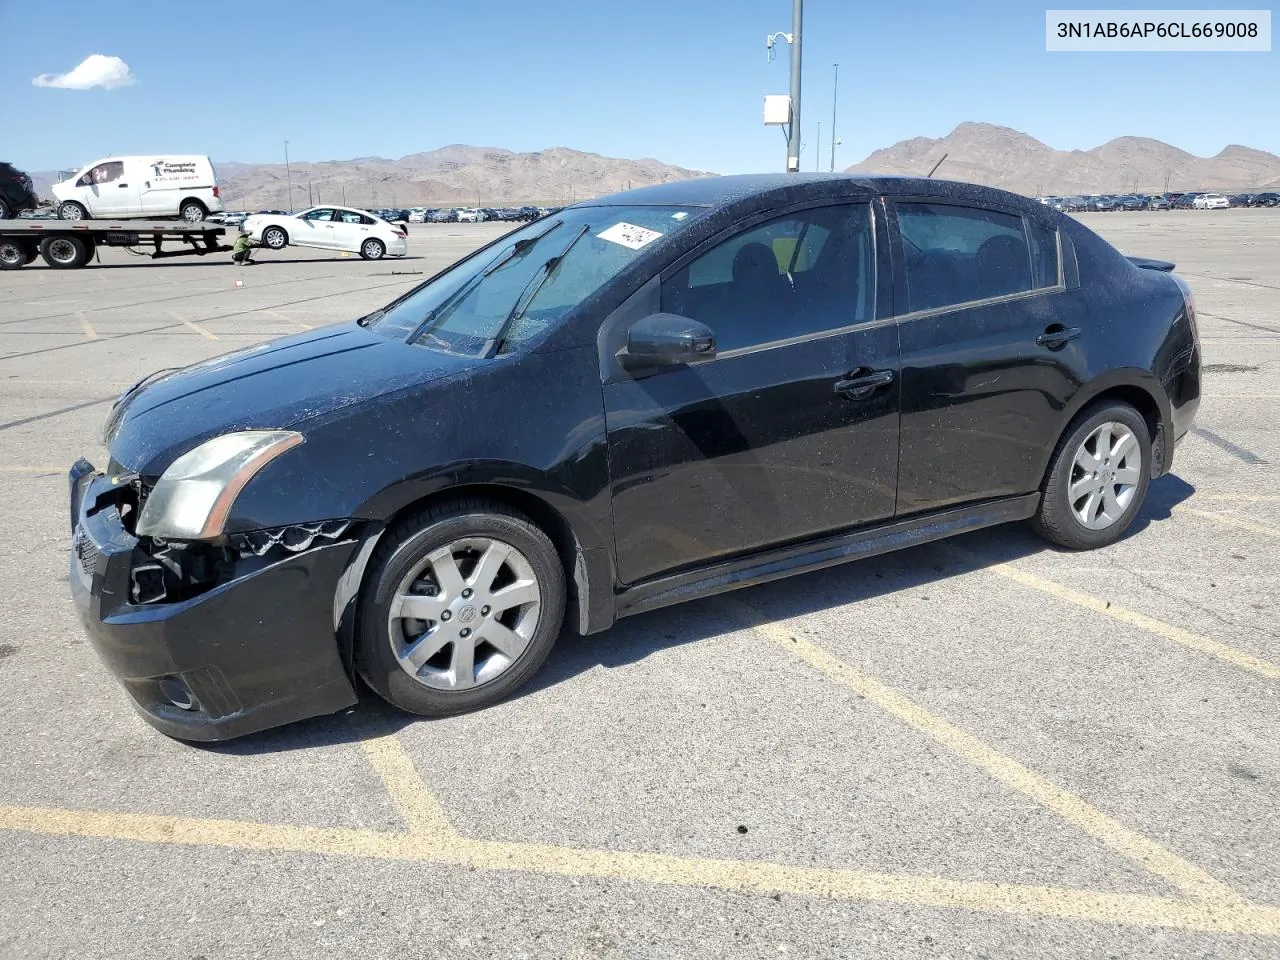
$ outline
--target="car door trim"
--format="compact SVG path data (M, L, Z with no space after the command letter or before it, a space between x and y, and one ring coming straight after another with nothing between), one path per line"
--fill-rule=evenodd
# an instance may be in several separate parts
M637 582L618 591L614 605L617 619L690 600L730 591L942 539L961 533L1027 519L1035 514L1041 494L1035 493L993 499L881 522L799 543L793 543Z

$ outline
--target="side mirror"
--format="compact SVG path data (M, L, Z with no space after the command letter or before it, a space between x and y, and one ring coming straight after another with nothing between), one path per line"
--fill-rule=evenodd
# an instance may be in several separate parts
M639 320L628 329L625 349L619 352L619 359L623 367L628 370L681 365L714 358L717 353L714 332L702 323L687 317L668 313L654 313Z

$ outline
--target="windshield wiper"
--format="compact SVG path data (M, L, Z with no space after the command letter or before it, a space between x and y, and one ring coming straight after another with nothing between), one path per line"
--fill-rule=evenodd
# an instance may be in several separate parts
M485 269L474 275L455 292L427 314L406 339L407 342L414 342L434 321L440 315L471 293L479 283L516 258L523 255L534 245L563 224L563 220L558 220L536 236L520 239L500 253Z
M364 327L368 326L386 314L386 308L381 308L363 317L359 318L356 322L358 326Z
M523 316L529 305L575 245L589 230L589 225L584 225L558 254L548 259L530 279L494 336L486 343L481 355L488 360L499 352L503 345L508 331L512 324Z

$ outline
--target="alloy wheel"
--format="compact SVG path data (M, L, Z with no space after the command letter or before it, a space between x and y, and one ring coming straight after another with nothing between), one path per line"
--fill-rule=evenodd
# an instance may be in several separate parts
M388 628L393 653L402 669L418 682L433 689L454 691L470 689L493 680L508 670L526 650L538 626L541 609L541 591L531 563L519 549L498 539L480 537L457 540L430 553L402 580L389 609Z
M11 242L0 242L0 263L8 267L20 266L25 265L26 259L26 251L16 243Z
M84 218L84 211L78 204L71 203L63 205L59 210L59 218L68 221L78 221Z
M1143 467L1140 444L1133 431L1127 425L1109 420L1095 428L1079 446L1074 456L1068 490L1068 498L1073 514L1082 525L1091 530L1103 530L1118 522L1132 502L1138 488Z

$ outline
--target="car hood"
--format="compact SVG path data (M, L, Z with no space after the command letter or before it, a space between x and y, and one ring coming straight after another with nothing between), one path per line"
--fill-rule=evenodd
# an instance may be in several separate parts
M352 323L264 343L173 371L162 371L132 387L114 404L105 427L111 458L118 467L149 477L159 476L172 461L210 437L237 430L291 428L306 434L308 424L341 413L348 408L464 371L484 361L447 354L385 338Z

